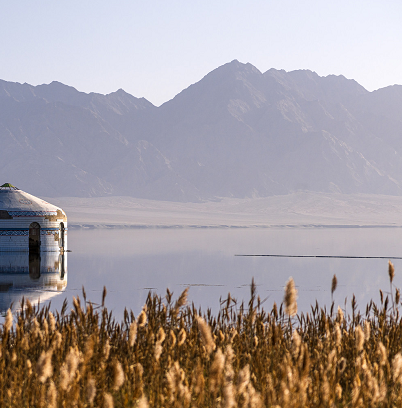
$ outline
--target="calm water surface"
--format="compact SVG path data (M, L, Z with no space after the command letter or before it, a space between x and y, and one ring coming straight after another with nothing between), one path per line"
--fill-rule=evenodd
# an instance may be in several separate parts
M100 303L103 286L107 288L106 305L118 319L122 319L124 307L139 313L149 291L164 295L168 287L176 298L186 287L190 287L189 299L204 310L210 308L216 313L219 309L219 297L225 298L229 292L240 301L248 301L251 281L254 276L259 296L265 300L265 307L270 309L274 301L280 303L283 298L283 288L289 276L293 276L299 292L299 310L307 311L316 300L322 305L329 305L331 301L330 287L333 274L337 275L338 287L334 295L335 304L344 307L347 298L347 310L350 310L350 299L354 293L362 310L370 299L379 300L379 289L389 291L387 260L365 259L339 259L238 257L234 254L344 255L365 256L402 256L402 228L287 228L249 229L151 229L69 230L69 236L68 271L62 285L55 274L54 284L41 285L36 278L37 289L14 288L17 295L31 296L32 290L36 291L36 299L41 298L46 303L52 301L52 309L60 308L65 298L72 304L72 296L81 296L84 285L89 300ZM402 260L394 260L396 275L394 282L396 287L402 287ZM11 299L7 295L8 287L3 285L1 304L3 309ZM30 277L26 277L25 288L29 286Z

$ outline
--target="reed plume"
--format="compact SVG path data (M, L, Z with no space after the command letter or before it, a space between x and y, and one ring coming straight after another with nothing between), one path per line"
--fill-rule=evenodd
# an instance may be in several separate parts
M130 326L129 333L129 343L130 347L132 347L134 346L137 334L137 323L134 321L133 321Z
M89 377L86 388L86 397L90 406L92 406L96 395L96 382L94 378L90 377Z
M249 365L244 366L239 372L238 377L238 381L237 392L240 394L244 394L249 383L250 379L250 372Z
M9 332L12 327L13 323L13 317L10 309L8 309L7 312L4 324L4 328L5 332Z
M365 321L364 324L364 337L365 341L369 341L370 337L371 330L371 326L369 321Z
M104 401L103 406L103 408L114 408L114 401L112 395L109 393L105 393L103 397Z
M298 332L296 330L293 332L292 339L293 340L292 342L293 354L295 358L299 355L300 351L301 342L301 338Z
M147 321L147 318L145 310L142 310L142 311L139 315L137 319L138 328L139 327L144 327Z
M143 396L138 400L137 407L138 408L149 408L149 405L146 397L144 396Z
M215 348L215 343L212 337L211 329L204 319L198 316L197 319L199 330L200 330L201 338L208 354L211 354L212 352Z
M338 305L337 318L338 322L339 320L339 324L343 324L342 323L344 320L344 314L341 308Z
M117 391L123 384L125 380L125 376L124 373L123 368L120 362L116 360L114 363L113 368L113 390Z
M224 372L223 395L223 408L232 408L236 407L235 392L233 382L235 374L232 363L235 358L235 354L231 345L228 345L225 352L225 363Z
M342 396L342 391L343 393L341 385L338 382L335 387L335 394L336 398L338 401L341 400Z
M110 354L110 350L111 348L109 339L107 339L104 345L103 353L104 355L104 359L105 361L108 360Z
M389 260L388 263L388 272L391 285L392 283L395 275L395 271L393 263Z
M334 274L332 279L331 288L331 303L333 303L333 294L335 291L337 287L337 282L338 284L336 274Z
M52 312L49 312L49 319L50 329L53 333L56 329L56 321L54 316Z
M173 330L171 330L169 331L170 347L174 347L176 343L176 336Z
M392 283L395 275L395 271L393 263L389 260L388 263L388 271L390 283L390 291L392 303L394 306L393 292L392 287Z
M63 390L67 390L68 386L73 379L76 373L78 367L79 361L79 351L75 348L71 347L66 357L66 359L62 366L60 370L60 379L59 384Z
M225 360L224 356L220 348L219 347L217 351L215 354L214 359L211 366L210 373L210 388L212 392L212 393L216 393L221 384L223 371Z
M43 383L47 380L47 378L51 377L53 373L52 358L52 356L53 350L51 349L47 351L48 352L43 351L40 356L37 363L36 368L37 375L40 382Z
M47 393L47 407L50 408L56 408L57 406L57 392L56 387L53 381L50 381Z
M176 300L175 309L176 313L178 312L180 308L186 305L187 301L189 288L187 287L182 293L177 301Z
M380 366L384 366L387 362L388 358L387 353L387 351L384 345L380 340L378 343L377 349L377 353L379 357L379 360Z
M359 351L363 350L363 347L365 338L364 333L360 325L356 327L355 334L356 347L357 351Z
M155 351L154 353L156 361L158 361L162 352L163 348L162 349L162 344L164 341L166 336L164 331L162 327L160 327L157 333L155 347Z
M178 338L178 346L182 346L186 340L186 332L184 328L182 328L179 333Z
M341 345L342 337L342 333L338 322L336 322L335 325L334 330L335 344L336 346L340 346Z
M297 311L297 290L296 290L294 281L292 277L290 277L286 284L285 289L284 304L285 302L285 310L286 314L287 314L292 317L292 316L296 315Z
M402 357L401 353L397 353L394 358L392 362L392 374L394 382L402 382L401 380L402 368Z

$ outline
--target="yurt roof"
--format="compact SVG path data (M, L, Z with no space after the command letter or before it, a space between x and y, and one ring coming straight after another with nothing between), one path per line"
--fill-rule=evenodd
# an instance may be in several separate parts
M53 212L62 211L60 208L30 194L18 189L9 183L6 183L0 186L0 210L13 211L30 211Z

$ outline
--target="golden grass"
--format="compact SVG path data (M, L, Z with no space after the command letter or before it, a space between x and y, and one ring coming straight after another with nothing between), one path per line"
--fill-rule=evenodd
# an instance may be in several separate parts
M402 406L402 322L399 315L399 290L390 299L381 292L381 304L368 303L364 314L357 311L356 300L352 299L351 315L346 316L340 307L335 313L333 303L330 310L322 309L316 304L309 313L293 314L297 311L295 283L290 279L286 286L284 304L269 311L263 309L253 281L249 303L237 305L230 295L223 303L220 311L215 317L210 310L204 315L193 306L187 306L187 289L174 303L172 293L168 291L165 297L149 294L145 305L138 317L125 310L123 323L117 323L104 305L105 290L101 307L95 309L83 293L83 304L79 298L73 299L73 309L66 314L67 303L54 315L46 308L33 307L29 302L23 302L22 309L14 318L9 311L0 330L0 407L7 407L214 407L226 408L245 407L385 407ZM389 274L391 286L394 276L394 268L390 263ZM331 284L331 296L336 287L336 277Z

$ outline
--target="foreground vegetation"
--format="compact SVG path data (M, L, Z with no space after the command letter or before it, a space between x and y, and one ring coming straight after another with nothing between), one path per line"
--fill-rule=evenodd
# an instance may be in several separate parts
M52 315L48 308L33 307L29 302L23 302L21 310L14 318L9 310L0 333L0 407L173 407L381 407L402 406L402 324L398 309L400 298L398 289L385 297L381 291L381 305L370 302L363 314L357 311L356 302L352 298L351 315L345 316L341 309L327 311L315 305L308 314L297 314L295 283L290 279L286 285L284 303L278 309L275 303L270 313L264 310L252 283L250 302L240 305L228 295L218 315L214 316L208 311L204 316L193 307L187 306L187 289L175 302L168 290L165 297L149 294L145 305L138 317L125 310L123 323L118 324L104 306L105 291L99 308L87 301L84 290L82 303L78 298L73 300L73 309L66 314L67 302L60 311ZM394 272L391 262L389 268L391 291ZM336 276L332 281L332 294L336 288Z

